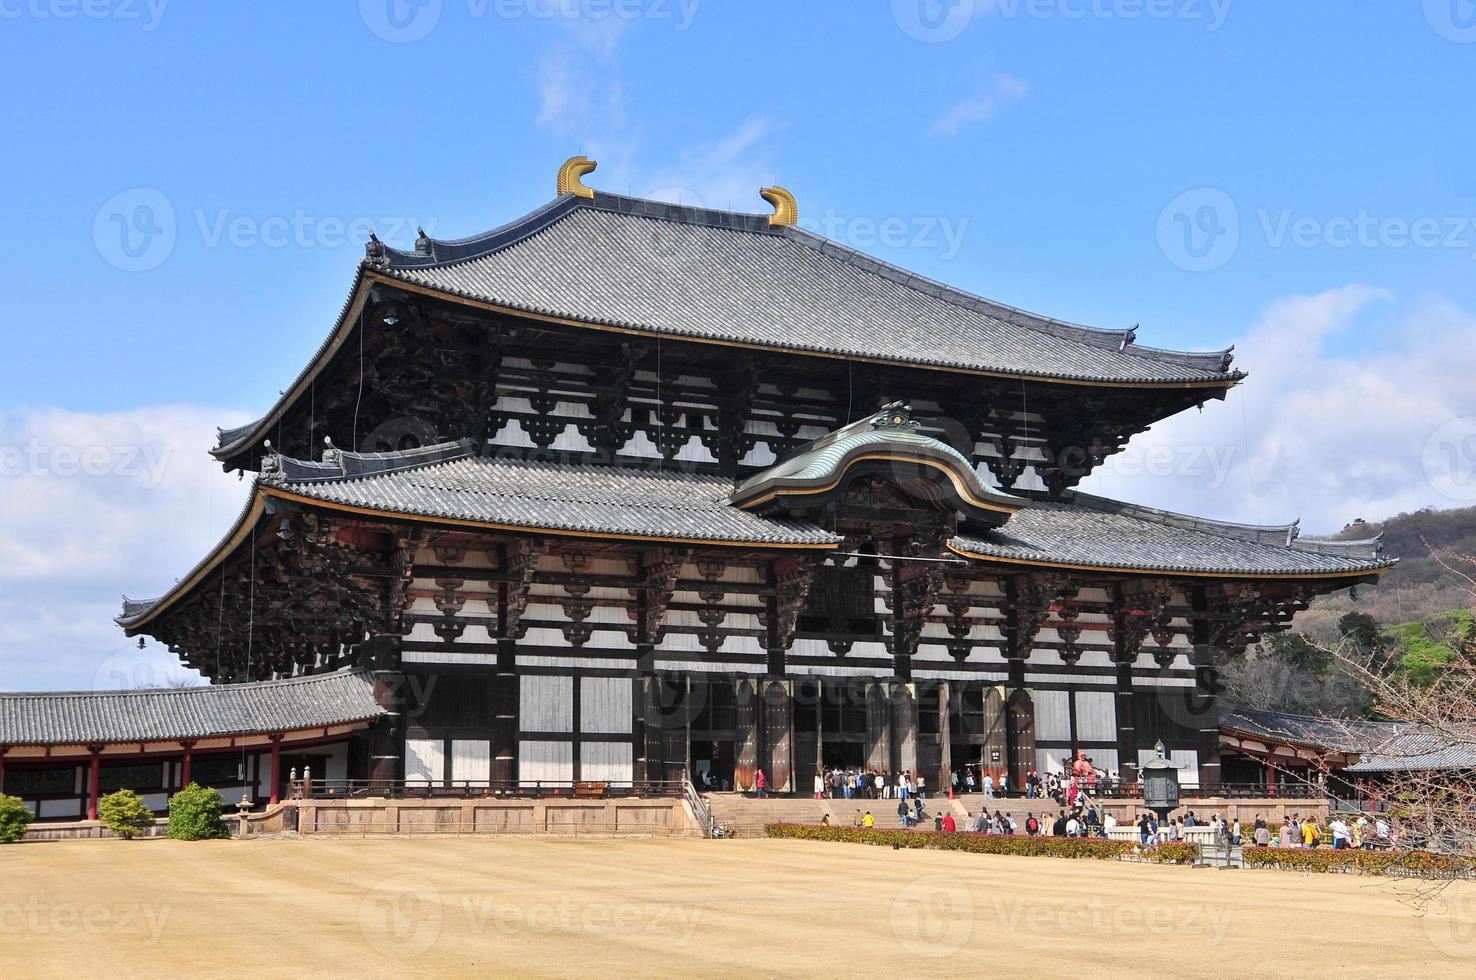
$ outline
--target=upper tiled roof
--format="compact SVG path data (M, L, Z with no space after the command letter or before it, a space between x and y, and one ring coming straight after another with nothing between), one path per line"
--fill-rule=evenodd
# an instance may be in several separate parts
M956 551L978 557L1083 567L1153 571L1259 575L1344 575L1375 571L1395 564L1393 560L1380 558L1377 540L1342 543L1298 541L1296 524L1266 527L1205 520L1078 493L1059 501L1035 500L996 530L956 536L951 544Z
M372 681L367 673L346 671L285 680L186 688L53 693L0 693L0 745L68 745L117 742L163 741L225 735L273 733L317 728L370 720L385 713L373 698Z
M591 200L566 195L526 217L481 236L446 243L422 238L415 253L375 245L370 258L384 273L445 292L530 313L661 334L1036 377L1117 382L1204 383L1232 380L1229 351L1189 354L1138 346L1132 329L1099 330L1031 314L921 277L794 226L769 226L767 216L694 208L597 192Z
M408 469L398 464L402 454L337 453L333 467L277 458L264 468L263 482L291 493L330 503L415 516L559 531L762 545L823 545L836 543L839 538L809 522L758 517L727 504L733 481L724 477L668 469L559 464L476 456L462 443L413 451L439 460Z

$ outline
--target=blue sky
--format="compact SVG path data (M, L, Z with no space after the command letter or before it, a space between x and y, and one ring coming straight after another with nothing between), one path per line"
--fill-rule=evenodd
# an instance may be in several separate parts
M549 200L557 163L579 151L601 160L592 186L762 212L759 184L780 182L794 192L811 227L917 271L1049 315L1107 327L1139 324L1143 343L1206 350L1235 343L1251 383L1202 415L1170 421L1139 441L1146 459L1189 443L1213 461L1109 470L1089 481L1099 491L1233 519L1303 519L1315 531L1409 507L1473 503L1472 311L1476 309L1476 139L1468 120L1476 73L1476 5L1470 0L1380 3L1171 0L991 0L776 3L699 0L380 0L239 5L163 0L0 0L0 128L10 149L0 159L8 233L0 239L9 374L0 393L0 568L0 607L0 687L92 686L120 641L108 622L119 592L157 593L214 543L240 500L241 487L203 458L215 426L263 411L321 342L344 298L368 225L407 245L418 222L440 238L480 232ZM68 466L59 446L110 462Z

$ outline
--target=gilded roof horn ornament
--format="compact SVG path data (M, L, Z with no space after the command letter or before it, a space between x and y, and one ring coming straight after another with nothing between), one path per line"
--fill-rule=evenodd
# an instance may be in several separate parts
M776 227L793 225L797 222L798 216L797 201L792 193L780 186L775 185L768 187L761 188L759 192L762 198L773 206L774 211L769 217L769 225Z
M583 184L581 178L585 175L594 171L598 166L597 162L581 154L570 158L563 163L558 171L556 186L557 195L573 194L578 198L593 199L594 191Z

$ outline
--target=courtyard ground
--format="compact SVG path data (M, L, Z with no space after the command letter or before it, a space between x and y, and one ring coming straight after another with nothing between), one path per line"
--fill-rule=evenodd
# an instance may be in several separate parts
M468 839L180 841L69 841L0 847L0 977L65 976L517 975L521 977L604 975L1055 976L1304 977L1309 975L1431 977L1476 973L1476 893L1468 883L1453 887L1434 914L1419 917L1380 879L1248 870L1230 871L952 853L795 841Z

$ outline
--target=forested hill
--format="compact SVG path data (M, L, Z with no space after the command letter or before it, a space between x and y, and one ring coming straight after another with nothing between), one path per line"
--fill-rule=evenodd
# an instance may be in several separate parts
M1317 599L1310 610L1298 617L1295 628L1315 640L1332 643L1336 638L1336 622L1344 613L1357 609L1385 625L1408 623L1451 610L1469 610L1476 606L1471 584L1441 565L1441 561L1476 578L1476 565L1462 556L1476 556L1476 506L1444 510L1425 509L1375 522L1357 521L1331 537L1337 540L1355 540L1382 534L1385 555L1401 559L1398 565L1384 575L1377 586L1358 586L1356 602L1347 590Z

